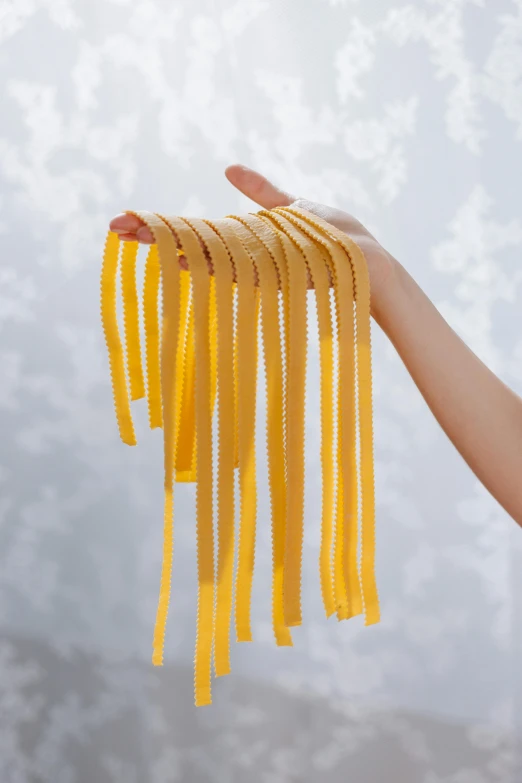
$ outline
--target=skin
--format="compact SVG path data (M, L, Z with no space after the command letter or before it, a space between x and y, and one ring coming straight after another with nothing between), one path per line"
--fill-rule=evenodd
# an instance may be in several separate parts
M371 283L371 314L391 341L440 426L476 476L505 510L518 524L522 523L522 399L491 372L450 327L433 304L407 271L355 218L346 212L294 196L279 189L260 174L240 165L231 165L225 171L226 177L233 186L264 209L294 205L321 217L346 233L357 243L365 255ZM133 215L117 215L109 225L122 239L151 244L153 240L148 228ZM180 265L186 269L186 263L181 256Z

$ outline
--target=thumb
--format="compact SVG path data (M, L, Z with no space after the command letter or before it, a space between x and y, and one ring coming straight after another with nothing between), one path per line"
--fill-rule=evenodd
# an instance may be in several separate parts
M288 206L294 202L296 198L290 194L279 189L263 176L259 173L245 166L238 164L228 166L225 170L225 175L231 184L235 187L242 193L265 209L271 209L280 206Z

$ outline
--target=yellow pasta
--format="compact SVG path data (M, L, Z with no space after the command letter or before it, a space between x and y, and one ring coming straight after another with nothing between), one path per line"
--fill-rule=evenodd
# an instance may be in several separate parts
M116 416L121 439L130 446L136 443L130 402L146 396L150 428L163 427L164 451L164 547L159 600L153 642L153 664L162 665L174 553L174 483L195 482L198 579L198 603L194 674L195 706L211 704L212 658L216 677L230 673L230 634L233 621L237 641L252 641L251 604L257 522L256 447L256 397L258 377L258 340L263 339L266 386L266 449L271 511L272 555L272 624L276 645L292 646L291 628L302 623L302 556L304 531L305 421L307 338L307 279L311 280L317 308L319 336L322 497L321 540L318 562L324 613L342 620L364 613L366 625L380 621L375 571L375 541L369 278L363 253L351 239L326 221L300 208L284 207L214 221L131 211L149 226L155 240L147 256L141 304L136 284L137 242L123 242L109 231L104 252L101 279L101 316L108 352ZM116 310L117 278L121 277L124 341L120 336ZM142 366L139 323L140 305L143 312L145 372ZM213 460L213 417L218 411L217 461ZM239 508L234 503L235 468L239 479ZM217 510L213 509L213 478L217 471ZM177 258L184 254L189 270L181 270Z

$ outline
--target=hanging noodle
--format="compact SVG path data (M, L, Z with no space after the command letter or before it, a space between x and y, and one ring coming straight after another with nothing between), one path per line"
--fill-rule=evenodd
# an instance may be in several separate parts
M369 278L363 252L347 235L319 217L296 207L282 207L213 221L128 211L146 223L155 238L146 261L142 303L145 334L145 374L142 367L139 327L139 300L136 282L137 242L121 242L115 233L108 233L101 275L101 316L108 352L116 416L121 440L130 446L136 443L129 401L147 397L150 428L164 428L164 545L160 592L153 642L153 663L161 666L170 594L174 537L174 483L196 482L198 590L197 629L194 669L196 706L210 704L212 654L216 677L230 672L230 627L233 618L237 641L252 641L251 606L257 519L256 455L256 404L259 325L262 333L266 383L266 443L271 510L272 552L272 625L277 646L292 646L291 627L302 624L302 557L304 526L304 443L307 343L307 280L311 279L316 300L319 330L322 511L319 568L322 597L327 618L335 613L340 621L364 613L366 625L379 622L379 603L375 577L375 538ZM217 485L217 541L214 537L212 426L216 397L218 402ZM116 312L118 272L121 277L125 351L120 336ZM239 529L235 542L234 468L239 474ZM179 255L185 255L189 270L180 270ZM234 559L237 543L237 568L234 581Z

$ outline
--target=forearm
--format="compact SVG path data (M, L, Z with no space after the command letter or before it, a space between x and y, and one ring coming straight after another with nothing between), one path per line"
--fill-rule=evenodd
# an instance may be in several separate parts
M442 428L477 477L511 516L522 526L522 399L506 386L465 344L451 328L432 303L402 266L397 264L387 293L374 308L374 317L393 344L432 412Z

